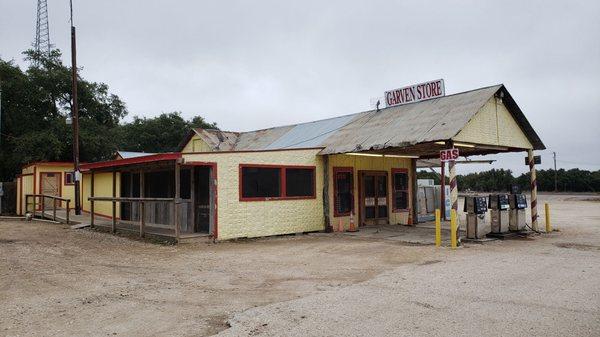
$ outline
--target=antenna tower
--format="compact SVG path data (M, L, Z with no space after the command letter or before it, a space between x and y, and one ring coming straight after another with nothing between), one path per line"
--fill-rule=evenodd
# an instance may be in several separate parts
M34 48L37 53L50 55L51 47L49 35L49 28L48 17L47 0L37 0L37 9L36 32L36 36L34 44Z

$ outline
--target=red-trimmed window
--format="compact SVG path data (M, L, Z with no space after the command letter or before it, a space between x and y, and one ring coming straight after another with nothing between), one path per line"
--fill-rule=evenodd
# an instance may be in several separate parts
M353 167L333 167L334 187L334 216L337 217L350 215L354 208L353 197Z
M64 184L67 185L73 185L75 182L74 173L72 172L64 172Z
M240 201L280 200L291 199L302 199L315 198L315 166L288 166L240 164L239 172L240 178L239 189Z
M392 169L392 193L393 211L404 211L408 210L409 206L409 184L408 169Z

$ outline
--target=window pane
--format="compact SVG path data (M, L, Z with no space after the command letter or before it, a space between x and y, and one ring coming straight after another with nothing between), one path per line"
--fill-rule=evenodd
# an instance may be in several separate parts
M335 177L336 181L335 182L335 202L336 212L342 214L351 212L352 206L352 172L338 172Z
M276 168L265 168L243 167L242 170L242 197L280 197L280 169Z
M294 197L301 196L313 196L314 178L314 169L306 169L286 168L286 196Z
M408 188L408 175L405 173L395 173L394 176L394 190L407 190Z
M394 193L394 203L395 209L408 209L408 192L406 191L398 191Z

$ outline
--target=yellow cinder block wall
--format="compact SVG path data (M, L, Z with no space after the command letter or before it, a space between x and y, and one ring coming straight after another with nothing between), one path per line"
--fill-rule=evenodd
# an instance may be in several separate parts
M321 149L309 149L307 150L295 150L281 151L221 153L217 152L204 154L183 154L185 162L213 162L217 164L218 218L218 239L223 240L244 237L255 237L324 230L324 223L322 194L323 186L323 175L322 158L316 155ZM252 201L239 201L239 164L259 164L315 166L316 190L316 199L288 200Z
M344 227L348 230L350 222L350 216L346 216L334 217L334 178L333 173L334 167L353 167L354 215L355 226L358 226L359 222L358 216L359 204L359 177L358 172L362 170L384 171L387 172L388 198L388 211L390 224L407 224L410 213L410 211L402 211L394 212L392 205L392 181L391 170L398 168L408 170L409 186L409 210L412 210L413 177L412 168L412 161L408 158L394 158L346 155L341 154L339 155L329 155L329 197L331 225L336 229L341 219Z

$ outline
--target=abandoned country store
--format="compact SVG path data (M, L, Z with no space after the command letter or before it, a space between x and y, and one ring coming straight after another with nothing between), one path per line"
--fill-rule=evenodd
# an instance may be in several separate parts
M347 229L352 219L359 226L378 224L411 224L416 222L416 171L420 161L439 161L440 150L459 147L461 156L481 155L508 152L532 152L545 147L503 84L461 93L312 122L248 132L233 132L204 129L191 129L175 153L143 154L126 153L110 161L81 164L81 201L83 213L92 214L93 225L180 238L197 235L210 235L216 240L329 230L341 221ZM32 198L26 198L27 194L54 194L66 200L56 200L64 209L67 198L73 203L72 166L64 163L39 163L26 166L18 179L18 213L23 214L32 207ZM38 200L36 208L52 206Z

